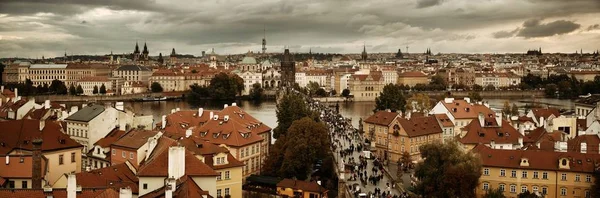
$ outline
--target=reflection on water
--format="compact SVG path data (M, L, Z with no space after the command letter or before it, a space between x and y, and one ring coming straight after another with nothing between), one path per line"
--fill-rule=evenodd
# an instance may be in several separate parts
M130 108L138 114L148 115L152 114L156 122L159 121L162 115L169 114L172 109L179 108L182 110L197 109L201 107L208 110L221 110L226 102L211 101L207 101L202 105L196 106L192 106L183 101L158 101L156 102L125 102L125 106ZM275 101L268 101L257 103L246 101L237 101L237 105L240 106L243 110L272 128L277 127L276 110L276 106ZM375 102L354 102L348 103L340 102L340 112L344 117L351 118L353 126L358 127L358 122L360 118L365 118L373 114ZM553 107L571 110L573 107L573 102L570 100L564 100L543 98L541 99L536 99L536 102L543 105L549 105ZM485 99L490 105L493 108L501 109L506 99ZM510 99L509 103L514 103L521 107L528 103L532 103L533 99ZM68 105L79 105L82 103L70 103ZM333 107L336 103L330 103ZM231 105L230 101L228 104Z

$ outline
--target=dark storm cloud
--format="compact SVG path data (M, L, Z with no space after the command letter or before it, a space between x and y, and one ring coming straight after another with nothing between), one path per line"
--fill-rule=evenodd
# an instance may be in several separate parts
M495 38L506 38L513 37L519 30L518 28L512 31L501 31L495 32L491 35Z
M95 7L107 7L114 10L137 10L154 11L165 10L169 7L160 7L156 5L154 0L2 0L0 3L0 13L4 13L20 15L34 14L40 12L46 12L55 13L63 15L71 15L83 12Z
M588 26L587 31L592 31L593 30L600 29L600 24L596 24Z
M435 6L440 4L444 1L442 0L417 0L417 8L425 8Z
M546 37L565 34L572 32L580 28L582 26L572 21L563 20L559 20L547 23L541 23L541 19L532 19L524 22L523 26L516 35L525 38L542 37Z

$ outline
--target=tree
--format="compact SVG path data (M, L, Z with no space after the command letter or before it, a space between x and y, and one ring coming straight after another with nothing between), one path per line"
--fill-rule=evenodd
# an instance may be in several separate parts
M235 100L236 96L241 94L244 89L244 80L237 75L234 74L230 75L226 73L221 72L213 77L211 80L209 87L211 98L215 100Z
M403 166L402 167L404 171L408 171L410 166L411 166L412 162L410 154L409 155L408 151L404 151L401 156L399 160L399 162L401 162Z
M320 86L317 82L311 81L307 84L306 88L308 89L309 93L308 95L312 97L317 91L320 87Z
M424 113L432 108L432 105L429 96L425 94L419 93L417 93L408 98L406 104L406 110L414 111L417 112Z
M332 97L333 96L336 96L337 95L337 91L334 89L332 89L330 93Z
M517 105L513 103L511 110L511 115L515 116L519 116L519 109Z
M390 109L395 111L398 110L405 112L406 108L406 100L402 91L399 86L393 84L389 84L384 86L383 90L380 94L376 99L376 104L375 111L379 110L383 110Z
M439 74L432 77L430 82L429 85L429 89L432 90L445 90L447 86L447 84L446 80Z
M363 122L362 118L359 118L359 124L358 129L360 133L364 133L364 129Z
M531 193L530 191L527 191L523 192L517 195L519 196L516 197L521 198L538 198L540 197L535 194L536 193Z
M151 85L151 90L154 94L155 93L163 92L163 88L160 83L156 82L153 82Z
M98 87L97 85L94 85L92 93L95 95L96 94L98 94L98 90L99 92Z
M326 158L331 144L327 128L322 122L318 122L309 117L305 117L293 122L286 134L282 135L275 143L274 148L274 152L270 152L265 163L265 169L269 175L278 176L284 178L296 178L300 180L306 180L312 171L313 165L318 160Z
M341 94L343 97L348 98L350 95L350 90L348 89L344 89Z
M423 161L418 163L415 170L415 175L419 180L415 188L415 192L425 197L476 197L475 190L482 173L482 167L481 160L475 155L469 152L467 153L463 152L455 142L450 142L442 144L432 143L423 145L419 147Z
M481 85L475 84L472 86L472 90L475 91L483 91L483 87Z
M276 115L278 123L277 127L273 131L273 136L276 140L282 135L283 135L287 132L293 121L298 120L304 117L312 117L316 119L317 116L310 110L302 97L298 94L291 92L286 94L285 94L277 105Z
M69 88L69 94L72 95L77 95L77 90L75 86L73 85L75 84L71 84Z
M320 97L327 97L327 92L324 90L326 89L320 88L315 92L315 96L316 95Z
M55 80L52 81L50 86L49 88L49 92L56 94L62 95L67 94L68 91L66 86L65 86L64 82L55 79Z
M592 175L594 179L594 182L591 187L591 193L592 197L600 197L600 170L596 169L595 169Z
M77 93L78 95L83 94L84 91L81 85L78 85L77 88Z
M500 190L502 189L488 189L484 195L483 198L506 198L503 193L504 192Z
M404 170L403 172L402 160L400 159L398 159L397 164L396 179L398 182L396 183L403 183L403 179L402 178L403 174Z
M103 84L102 84L99 91L100 94L106 94L107 90L106 92L106 86Z
M211 96L208 87L202 86L196 85L198 84L192 84L194 85L190 85L190 89L187 95L186 101L190 104L193 105L197 105L201 104L202 100L203 99L210 98Z
M190 72L194 73L198 73L198 71L194 69Z
M496 87L494 85L490 84L488 84L485 88L486 91L492 91L496 90Z
M546 97L553 98L557 97L556 96L556 92L558 91L557 85L556 87L556 84L550 83L552 84L548 84L543 88L545 88L544 90Z
M470 92L468 95L471 100L476 101L482 101L483 99L479 93L480 92Z
M264 91L260 84L261 83L255 83L252 85L252 89L250 90L249 97L253 100L258 101L262 99L263 93Z
M510 104L508 100L505 100L503 104L503 108L502 111L503 115L512 115L512 110Z

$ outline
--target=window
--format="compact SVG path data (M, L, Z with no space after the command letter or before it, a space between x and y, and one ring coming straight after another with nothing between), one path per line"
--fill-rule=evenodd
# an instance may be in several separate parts
M521 193L523 193L527 192L527 186L522 186L521 189Z
M226 180L230 179L230 171L225 171L225 178Z
M499 185L498 189L502 192L506 191L505 190L505 184L499 184Z
M528 175L527 171L522 171L522 178L527 178L527 173Z
M230 193L230 188L225 188L225 195L229 195Z
M543 172L542 177L542 179L548 179L548 173L547 172Z
M565 188L561 188L560 194L562 195L560 196L566 196L567 194L567 189Z
M71 155L71 162L74 163L76 162L75 156L75 152L72 152Z
M59 165L63 165L64 164L63 160L63 156L61 153L59 156Z
M561 179L562 181L566 181L567 179L567 174L566 173L562 173L561 175Z
M483 183L483 190L489 190L489 183Z
M516 185L510 185L510 192L512 193L516 193Z
M506 176L505 171L506 170L502 169L500 171L500 175L501 177L505 177Z
M576 182L580 182L580 175L578 174L576 174L575 179Z
M590 198L591 196L591 194L589 190L586 190L585 193L585 198Z
M27 181L22 181L22 188L27 188Z
M517 173L516 170L512 170L511 173L511 177L516 178L517 177Z
M586 182L591 182L591 175L586 175Z
M533 179L538 179L538 173L539 172L535 171L533 173Z
M148 189L148 184L146 183L143 184L143 189Z
M222 172L218 172L218 175L216 179L219 181L222 180Z
M122 158L126 158L126 152L124 151L122 151Z
M489 168L484 168L483 173L483 175L489 175Z
M130 159L133 159L134 155L134 153L132 152L130 152Z
M244 149L241 149L240 155L243 159L244 155Z
M539 189L538 186L533 186L532 189L533 193L537 193Z
M542 194L545 195L547 194L548 190L548 188L546 187L542 187Z
M217 189L217 197L221 197L221 193L222 195L221 190L221 189Z

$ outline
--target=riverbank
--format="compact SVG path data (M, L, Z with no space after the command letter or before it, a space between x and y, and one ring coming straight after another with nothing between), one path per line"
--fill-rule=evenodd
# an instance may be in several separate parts
M110 96L106 95L84 96L60 95L43 95L33 96L35 99L35 101L42 101L49 100L53 102L87 102L110 101L135 101L148 96L153 97L166 97L166 100L182 99L185 93L186 92L163 92L161 93L145 93L122 95L114 95Z
M543 91L481 91L479 93L482 98L489 99L522 99L541 98L545 98L545 95ZM355 100L352 98L347 99L343 97L322 97L318 98L313 98L320 102L332 103L341 102L347 102L345 101L351 102ZM422 93L427 95L431 98L446 95L449 91L424 91L422 92L411 92L411 94L418 93ZM468 97L471 92L467 91L451 91L451 96L455 98L461 98ZM359 102L364 102L362 101L356 101Z

